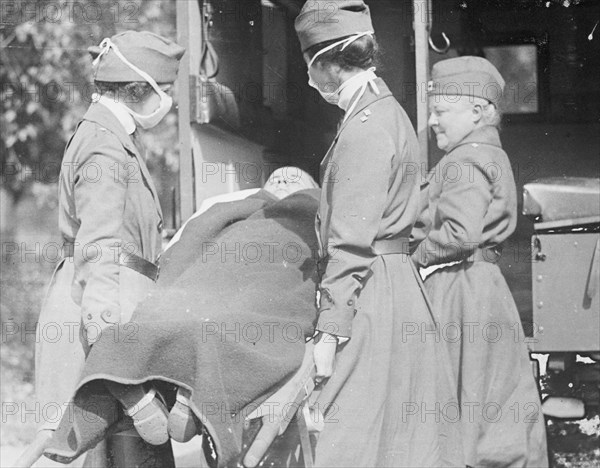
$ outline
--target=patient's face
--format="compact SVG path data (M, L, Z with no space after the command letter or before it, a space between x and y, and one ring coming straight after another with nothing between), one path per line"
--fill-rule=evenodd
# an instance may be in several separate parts
M310 175L298 168L292 167L284 167L273 172L265 184L263 188L270 193L279 199L281 199L295 192L306 189L315 188L316 185Z

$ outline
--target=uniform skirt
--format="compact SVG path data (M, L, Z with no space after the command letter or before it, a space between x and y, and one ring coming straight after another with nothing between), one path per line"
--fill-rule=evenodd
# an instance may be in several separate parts
M485 262L463 262L434 272L424 283L433 305L442 343L446 346L451 361L453 384L457 390L462 413L461 422L465 461L468 466L519 467L548 467L544 419L537 387L533 374L519 314L507 284L497 265Z
M35 352L35 380L36 396L40 406L40 419L39 429L53 430L57 428L61 418L69 408L70 402L84 365L87 345L81 334L81 315L80 308L71 298L71 288L74 270L74 265L71 259L65 259L58 264L49 285L41 310L37 326Z
M70 406L75 389L81 376L89 346L82 330L80 307L72 299L71 290L74 273L74 264L72 258L65 258L57 265L46 294L37 323L35 353L35 380L36 396L40 406L39 429L56 430L62 417L73 409ZM129 322L136 306L154 286L153 281L129 268L122 266L119 272L120 287L119 292L119 299L121 306L121 322ZM96 323L90 330L98 339L98 333L113 333L106 328L112 324Z
M317 404L324 414L325 427L319 436L316 449L315 466L330 467L432 467L461 465L460 443L457 439L456 420L457 405L451 391L448 364L436 339L435 325L410 258L404 254L379 256L372 267L373 273L360 294L354 319L352 339L338 347L334 373L324 387Z

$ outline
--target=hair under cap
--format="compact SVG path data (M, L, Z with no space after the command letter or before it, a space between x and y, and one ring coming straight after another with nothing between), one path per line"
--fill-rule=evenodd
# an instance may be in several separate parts
M432 69L431 80L428 84L428 95L464 96L477 97L485 99L492 103L498 108L502 97L505 81L495 66L484 58L473 56L464 56L441 61L435 64Z
M127 31L113 36L111 40L118 48L122 55L135 66L149 74L158 83L170 83L176 80L179 61L185 52L184 48L172 41L156 34L146 31ZM111 48L107 53L103 55L94 67L94 80L109 82L145 82L146 80L121 60ZM94 46L87 49L94 59L100 54L102 47Z
M369 7L361 0L307 0L295 21L295 27L301 46L302 52L317 44L353 35L359 33L373 30Z

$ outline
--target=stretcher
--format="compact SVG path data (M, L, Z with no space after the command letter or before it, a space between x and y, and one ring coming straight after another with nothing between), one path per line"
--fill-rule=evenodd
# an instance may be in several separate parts
M314 344L310 340L306 345L305 353L301 367L282 387L246 417L243 439L246 441L239 459L234 466L242 465L248 468L267 465L263 461L270 459L269 465L313 468L313 449L315 436L323 427L323 416L313 405L319 392L315 390L315 367L313 357ZM106 448L105 452L93 449L88 452L82 466L97 468L121 468L126 466L175 468L177 464L169 443L159 447L154 447L144 443L141 438L135 436L131 420L127 418L121 420L111 427L106 437L107 442L100 442ZM50 440L31 444L19 459L18 467L31 467L41 458L43 451L49 444ZM108 454L103 459L102 453Z
M243 465L248 468L252 468L258 465L268 452L277 437L283 437L292 423L299 438L299 450L293 466L303 466L307 468L313 468L313 448L310 436L322 430L323 419L318 409L312 406L318 392L315 392L315 367L313 357L314 341L309 341L306 346L303 362L301 367L291 379L278 391L269 398L246 418L247 428L255 420L260 419L261 427L243 457Z

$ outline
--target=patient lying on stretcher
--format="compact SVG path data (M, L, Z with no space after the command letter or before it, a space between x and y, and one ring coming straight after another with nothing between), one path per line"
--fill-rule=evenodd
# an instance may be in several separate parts
M302 363L306 338L313 334L317 242L314 230L314 219L318 203L318 187L309 175L295 168L281 168L273 174L263 189L242 200L216 204L187 223L178 240L162 255L160 276L156 288L137 308L131 323L116 326L113 333L107 332L93 345L74 399L74 411L71 418L63 418L48 456L66 462L94 446L127 413L138 432L146 442L157 445L165 443L169 438L184 442L203 430L210 435L221 466L240 452L243 419L292 376ZM154 388L162 387L165 400Z

